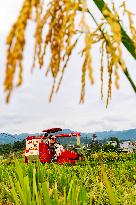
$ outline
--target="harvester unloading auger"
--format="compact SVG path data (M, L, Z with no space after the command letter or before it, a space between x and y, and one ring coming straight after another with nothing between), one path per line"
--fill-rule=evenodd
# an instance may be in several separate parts
M42 163L52 162L56 162L60 164L68 163L73 164L75 164L78 160L82 160L83 159L82 156L75 152L70 150L66 150L63 146L57 143L57 139L60 138L73 137L73 136L77 137L77 143L79 146L80 142L80 133L75 132L69 133L62 133L56 134L56 132L59 132L63 130L60 128L52 128L50 129L43 130L44 134L43 134L39 136L28 136L26 139L25 158L25 162L27 163L30 161L38 160Z

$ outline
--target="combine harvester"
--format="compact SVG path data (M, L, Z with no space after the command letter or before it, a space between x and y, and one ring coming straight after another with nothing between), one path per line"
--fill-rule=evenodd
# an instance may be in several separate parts
M83 157L77 153L73 151L64 149L64 147L56 142L57 138L61 138L72 137L74 136L77 137L77 143L79 146L80 142L80 133L70 133L66 134L62 133L60 134L56 133L62 131L62 129L60 128L50 128L52 129L48 129L41 131L45 133L40 136L28 136L26 139L25 157L25 161L27 164L30 160L31 161L39 160L41 163L54 162L61 164L67 163L74 164L79 160L83 160Z

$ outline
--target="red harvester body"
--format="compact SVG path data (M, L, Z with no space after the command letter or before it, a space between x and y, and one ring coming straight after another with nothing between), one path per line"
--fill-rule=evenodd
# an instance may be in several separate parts
M40 136L28 136L26 139L25 157L25 161L27 164L30 160L32 161L38 159L41 163L52 162L52 160L54 156L54 149L51 148L47 142L50 136L50 134L58 132L63 130L60 128L50 128L52 129L43 130L44 134ZM55 160L54 161L60 164L68 163L73 164L75 164L78 159L79 161L80 156L79 154L73 151L64 149L60 144L61 148L59 151ZM55 137L55 139L60 138L70 137L74 136L79 138L80 137L80 133L68 133L66 134L62 133L60 134L53 134L53 137Z

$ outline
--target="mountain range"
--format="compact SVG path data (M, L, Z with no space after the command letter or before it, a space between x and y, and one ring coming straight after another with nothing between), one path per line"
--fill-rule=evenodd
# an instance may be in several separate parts
M109 131L95 132L96 135L98 140L103 140L107 139L111 137L116 137L120 140L136 140L136 129L128 129L130 130L116 131ZM17 141L21 141L27 137L29 135L39 135L39 133L31 134L27 133L15 134L4 133L0 133L0 144L6 144L11 143L11 144ZM81 142L85 141L90 141L92 138L93 133L90 132L90 133L81 132ZM63 129L62 132L65 133L75 132L75 131L68 129Z

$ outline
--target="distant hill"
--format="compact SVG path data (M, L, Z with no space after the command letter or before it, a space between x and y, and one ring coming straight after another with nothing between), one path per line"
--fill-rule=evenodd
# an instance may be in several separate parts
M119 138L119 140L130 140L128 139L132 140L136 140L136 129L129 129L131 130L116 131L108 131L100 132L96 132L96 134L100 140L101 139L112 137L114 136Z
M21 141L26 138L29 134L27 133L22 133L17 135L17 134L12 135L14 134L4 133L0 133L0 144L7 144L11 143L12 144L17 141Z
M136 140L136 129L129 129L131 130L115 131L107 131L99 132L95 132L97 136L97 139L100 140L108 139L110 137L118 137L119 140ZM13 143L17 141L21 141L27 137L29 135L39 135L39 133L31 134L27 133L15 134L4 133L0 133L0 144L2 144ZM81 132L81 142L89 142L92 138L93 133L85 133ZM69 129L63 129L62 133L76 132ZM71 141L72 139L72 141L76 138L73 138L69 140Z

